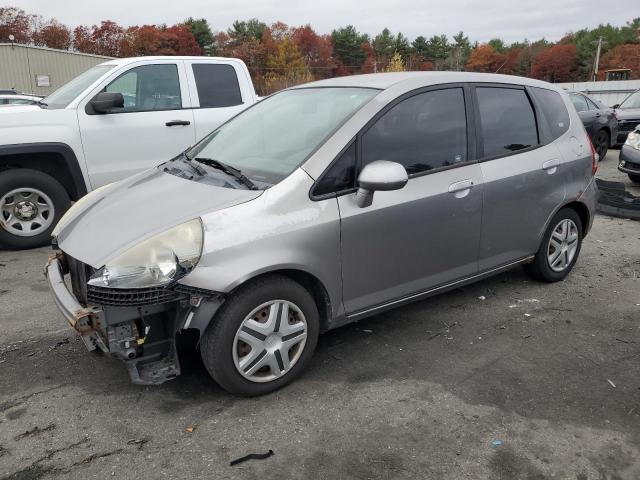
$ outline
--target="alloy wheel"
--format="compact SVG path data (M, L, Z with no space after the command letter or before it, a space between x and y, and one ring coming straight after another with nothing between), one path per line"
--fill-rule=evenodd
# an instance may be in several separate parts
M39 234L48 229L51 225L55 216L54 205L50 197L40 190L33 188L18 188L10 191L1 197L0 202L0 225L8 232L17 236L34 236Z
M577 225L570 219L565 218L558 223L554 229L549 239L547 250L547 260L550 268L556 272L562 272L571 264L576 254L579 243L579 233Z
M300 308L293 303L285 300L272 300L259 306L246 316L237 331L232 348L233 360L236 368L243 377L253 382L269 382L281 377L290 371L300 359L305 346L307 335L307 324L306 319Z

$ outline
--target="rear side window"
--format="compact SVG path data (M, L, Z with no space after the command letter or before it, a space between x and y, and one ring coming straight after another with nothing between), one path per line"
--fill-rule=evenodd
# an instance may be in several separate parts
M242 104L241 93L235 69L231 65L195 63L192 66L199 99L200 108L230 107Z
M401 164L406 168L408 175L463 163L467 161L467 130L464 94L462 88L452 88L421 93L410 97L390 108L374 125L365 132L362 138L362 166L377 160L390 160Z
M494 87L477 87L477 95L484 146L484 157L493 157L506 155L538 144L538 134L534 110L525 91L521 89Z
M532 89L537 100L551 130L551 133L554 140L558 138L568 130L570 122L568 111L560 94L552 90L534 87ZM585 98L580 96L583 100ZM575 95L571 95L573 98Z
M336 193L354 188L355 184L356 145L354 141L343 153L339 158L323 175L316 185L312 195L319 196L332 193Z

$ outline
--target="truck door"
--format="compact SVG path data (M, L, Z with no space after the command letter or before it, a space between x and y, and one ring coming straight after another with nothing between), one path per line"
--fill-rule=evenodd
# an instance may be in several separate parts
M90 98L78 108L78 119L90 182L93 188L121 179L170 159L195 142L195 131L193 113L190 107L183 61L172 61L154 60L153 63L136 64L109 82L101 91L123 93L124 107L105 114L97 114L88 105Z

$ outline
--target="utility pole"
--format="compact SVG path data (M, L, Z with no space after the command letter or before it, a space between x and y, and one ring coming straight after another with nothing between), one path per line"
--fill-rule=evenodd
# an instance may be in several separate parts
M595 59L594 64L592 79L593 81L597 81L597 75L598 73L600 56L602 43L602 36L600 36L598 42L596 55Z

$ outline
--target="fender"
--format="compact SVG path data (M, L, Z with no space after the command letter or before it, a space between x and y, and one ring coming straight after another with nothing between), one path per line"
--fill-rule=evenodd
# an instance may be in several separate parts
M76 155L72 148L68 144L51 142L49 143L35 143L4 145L0 145L0 168L6 165L2 157L9 156L27 156L35 154L55 153L60 155L70 177L68 185L65 185L72 199L76 200L85 195L88 191L87 186ZM39 165L35 165L31 168L38 169Z

